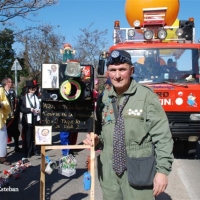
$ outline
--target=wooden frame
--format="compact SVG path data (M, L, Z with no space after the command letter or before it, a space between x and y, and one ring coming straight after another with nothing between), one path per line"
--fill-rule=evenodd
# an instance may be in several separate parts
M95 174L94 170L95 166L95 150L93 145L92 147L89 145L60 145L56 146L41 146L41 162L40 179L40 200L45 200L45 154L46 150L55 149L90 149L90 167L91 181L90 196L90 200L94 200L94 190L95 184L94 186L95 180ZM94 134L92 131L91 135L92 141L94 145Z

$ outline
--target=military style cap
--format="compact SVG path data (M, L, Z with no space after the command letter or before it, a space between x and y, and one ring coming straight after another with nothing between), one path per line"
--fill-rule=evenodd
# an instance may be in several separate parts
M127 51L123 50L115 50L111 52L107 60L107 61L106 65L108 66L114 64L119 64L126 63L132 65L131 56Z

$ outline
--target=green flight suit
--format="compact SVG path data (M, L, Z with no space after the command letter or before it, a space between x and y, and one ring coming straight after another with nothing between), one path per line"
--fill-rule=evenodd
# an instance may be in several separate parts
M115 123L115 119L113 107L111 100L113 96L117 98L117 105L122 105L124 98L124 94L129 94L130 96L128 101L123 110L123 114L125 127L125 138L127 155L130 157L149 157L152 153L152 142L155 146L156 162L156 171L168 175L171 170L173 159L173 142L167 117L162 107L156 94L150 89L135 82L135 80L132 80L128 90L118 97L113 88L109 91L105 91L97 103L97 111L96 109L97 119L95 125L95 131L99 136L101 140L100 145L96 146L102 146L102 150L98 159L98 175L103 194L103 200L151 200L155 199L153 195L153 187L144 188L142 187L137 189L129 185L127 177L127 172L125 171L122 177L118 177L115 173L112 168L113 142L113 136Z

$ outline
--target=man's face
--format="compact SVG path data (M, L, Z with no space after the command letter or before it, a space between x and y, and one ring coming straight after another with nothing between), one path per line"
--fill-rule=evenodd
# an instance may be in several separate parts
M173 62L168 62L168 66L171 67L173 66Z
M32 94L36 92L37 88L35 87L31 87L33 88L29 88L29 93L33 93Z
M152 71L153 67L151 66L153 66L153 62L149 62L148 61L144 62L144 64L145 68L149 71Z
M97 83L94 85L94 89L97 90L99 89L99 83Z
M8 88L11 88L12 86L12 80L11 79L7 79L7 80L6 84Z
M130 78L133 72L133 67L126 63L122 63L124 64L114 65L109 65L108 68L107 73L108 71L108 75L110 78L111 82L115 89L118 94L121 94L127 90L130 84Z

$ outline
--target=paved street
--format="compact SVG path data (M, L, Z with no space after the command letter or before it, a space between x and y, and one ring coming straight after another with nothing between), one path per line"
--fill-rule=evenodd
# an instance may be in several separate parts
M200 172L200 161L192 156L178 155L175 160L173 166L173 170L169 177L169 184L165 192L159 196L156 200L199 200L200 192L199 188ZM69 178L59 174L58 170L54 170L51 175L47 174L44 176L46 177L45 198L47 200L88 200L90 199L89 195L90 191L85 191L83 185L83 174L87 171L86 166L86 159L89 154L89 150L85 149L83 150L76 150L77 155L75 155L77 162L77 169L76 174ZM40 157L34 156L29 159L33 165L24 172L20 174L20 178L16 180L10 179L9 184L10 188L14 188L20 190L17 192L4 192L0 191L0 200L39 200L40 192L40 164L41 160ZM12 148L8 149L8 158L14 162L16 162L22 158L23 154L18 153L14 153L13 142L9 146ZM51 160L58 161L62 157L61 150L48 150L45 154L49 156ZM97 177L97 173L95 176L95 200L103 200L101 191ZM59 145L60 141L58 133L53 133L53 145ZM78 138L78 144L80 144L85 137L85 133L79 133ZM177 144L176 142L176 148L183 152L184 148L183 143ZM0 163L0 174L2 175L3 170L10 168ZM95 154L98 155L98 152Z

